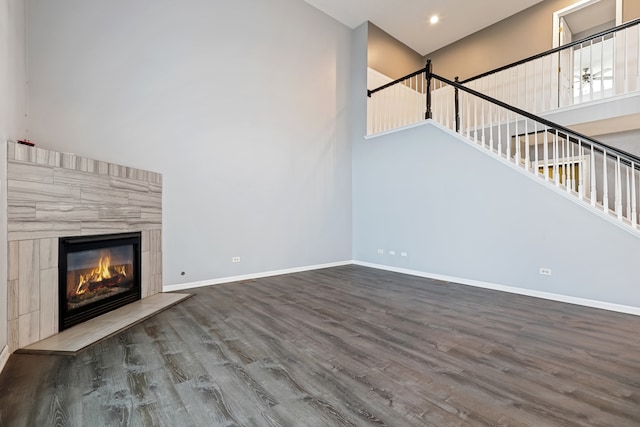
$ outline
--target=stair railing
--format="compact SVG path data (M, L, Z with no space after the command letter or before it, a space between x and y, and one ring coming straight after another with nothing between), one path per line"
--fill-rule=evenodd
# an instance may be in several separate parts
M640 158L630 154L468 87L457 81L452 81L433 73L430 60L425 68L381 87L368 91L370 106L384 114L369 116L371 129L378 133L432 119L484 148L490 153L519 167L571 195L608 214L637 230L639 221L638 212L638 202L640 198Z
M367 135L375 134L421 122L428 118L426 110L427 100L427 93L432 92L427 88L426 67L410 74L376 88L368 91L368 114Z
M558 108L606 98L640 90L640 18L616 27L498 68L461 81L466 86L533 113L547 112Z
M628 153L474 90L456 82L431 73L427 78L431 77L434 92L453 93L456 99L449 103L440 100L440 108L433 107L433 119L470 139L493 154L514 164L599 209L636 229L638 225L638 201L640 197L640 158Z

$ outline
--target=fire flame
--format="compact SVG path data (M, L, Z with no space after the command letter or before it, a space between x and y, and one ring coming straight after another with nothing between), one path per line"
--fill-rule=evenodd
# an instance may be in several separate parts
M88 283L98 283L104 281L102 280L110 279L115 275L120 275L126 277L126 269L124 265L120 266L110 266L111 259L109 255L105 256L101 256L98 263L98 266L86 274L81 274L78 285L75 291L75 295L81 295L89 290Z

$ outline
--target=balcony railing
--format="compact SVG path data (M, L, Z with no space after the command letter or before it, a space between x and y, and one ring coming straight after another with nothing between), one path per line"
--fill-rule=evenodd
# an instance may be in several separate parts
M485 149L493 155L511 163L584 202L593 207L616 218L621 222L638 231L638 201L640 197L640 158L603 143L461 84L434 74L429 61L426 68L369 92L371 112L369 128L373 134L431 119L462 135Z
M568 106L607 98L640 90L640 19L638 19L542 53L462 81L465 86L533 113L541 113Z
M640 91L640 18L617 27L570 43L465 80L460 83L474 90L531 113L539 114L574 105ZM425 120L425 109L427 93L426 68L369 91L368 112L368 135L379 133ZM432 93L435 105L439 102L447 102L452 99L441 91L436 91Z

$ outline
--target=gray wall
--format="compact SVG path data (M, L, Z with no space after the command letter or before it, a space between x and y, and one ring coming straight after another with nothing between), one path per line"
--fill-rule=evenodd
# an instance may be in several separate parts
M604 135L596 135L594 138L609 145L627 152L639 157L640 157L640 130L630 130L626 131Z
M496 160L434 125L427 125L375 138L361 144L354 150L353 183L354 215L354 260L479 281L619 304L640 307L640 294L637 290L637 278L640 274L640 266L636 261L640 240L635 236ZM552 268L552 276L539 275L540 267ZM376 249L384 249L385 255L379 255ZM401 251L408 252L408 257L400 257ZM396 256L389 255L388 250L395 250Z
M29 76L30 138L44 147L163 173L164 284L178 284L351 259L351 152L349 127L350 29L300 0L242 0L229 2L198 0L180 2L147 0L134 1L29 0ZM233 256L241 256L240 264L230 262Z
M426 66L422 56L372 23L368 23L368 37L367 56L368 66L389 77L395 79L402 77Z
M7 343L7 240L6 203L6 141L25 137L25 101L26 97L25 64L25 29L24 0L0 0L0 213L0 268L0 353Z
M351 126L351 139L354 146L363 141L366 134L367 122L367 85L368 45L370 25L365 22L353 30L351 46L352 56L351 83L350 87L351 107L350 128Z

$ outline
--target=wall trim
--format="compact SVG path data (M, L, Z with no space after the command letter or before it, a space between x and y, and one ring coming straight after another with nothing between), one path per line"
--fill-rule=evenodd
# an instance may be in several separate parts
M341 261L329 263L291 268L287 269L269 271L236 276L232 276L214 279L163 286L163 292L169 292L220 284L261 278L307 271L342 266L354 264L353 260L347 260L345 261Z
M350 265L355 265L404 274L447 282L527 296L599 309L640 316L640 307L629 306L577 297L498 284L476 280L427 272L355 260L337 262L270 271L194 282L163 286L163 292L170 292L239 281L248 280L320 269Z
M431 273L408 269L360 261L353 261L354 265L362 266L404 274L470 286L516 294L555 301L611 311L640 316L640 307L628 306L600 301L570 296L503 285L463 278Z
M6 344L0 353L0 372L2 372L4 368L5 367L10 355L9 349L7 345Z

